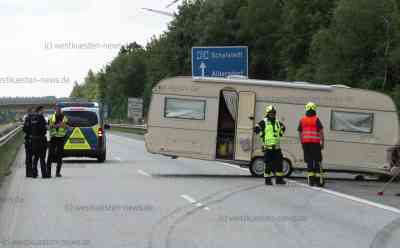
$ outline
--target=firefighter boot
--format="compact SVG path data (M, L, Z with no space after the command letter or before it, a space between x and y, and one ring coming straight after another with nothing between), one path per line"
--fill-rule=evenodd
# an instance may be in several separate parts
M272 186L273 185L272 181L270 177L265 177L265 185L267 185Z
M279 185L286 185L286 181L282 178L284 177L278 176L276 178L276 184Z
M315 183L317 187L324 187L325 183L325 179L321 176L315 178L316 183Z
M311 186L316 186L316 180L315 176L308 176L308 185Z

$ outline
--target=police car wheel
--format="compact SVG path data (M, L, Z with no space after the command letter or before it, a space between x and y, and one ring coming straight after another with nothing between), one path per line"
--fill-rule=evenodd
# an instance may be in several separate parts
M264 175L265 166L264 159L260 157L258 157L253 160L249 167L250 173L255 177L263 177Z
M105 162L106 158L106 152L105 152L101 154L100 154L97 159L99 160L97 161L101 163Z

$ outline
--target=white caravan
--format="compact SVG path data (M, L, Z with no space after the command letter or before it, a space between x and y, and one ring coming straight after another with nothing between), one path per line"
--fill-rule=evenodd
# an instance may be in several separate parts
M318 105L318 115L323 124L326 141L323 153L323 164L325 169L335 171L365 172L390 175L391 164L388 159L388 150L396 145L399 135L398 115L395 105L390 97L384 94L367 90L351 88L341 85L321 85L302 82L284 82L242 79L175 77L162 80L153 89L152 99L148 115L147 132L145 136L146 145L148 152L175 157L182 157L209 160L227 161L249 167L253 176L262 176L264 169L263 155L261 148L261 140L253 131L254 125L264 117L265 106L272 104L276 107L278 117L286 126L286 132L280 143L285 160L284 171L288 177L294 168L305 168L302 150L297 131L300 118L305 114L304 105L310 100Z

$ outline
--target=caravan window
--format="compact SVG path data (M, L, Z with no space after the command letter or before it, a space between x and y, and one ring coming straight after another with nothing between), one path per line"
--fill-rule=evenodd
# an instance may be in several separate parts
M332 111L331 118L331 129L337 131L353 132L364 133L372 133L373 129L373 113L362 113L348 112L336 111Z
M166 98L165 102L165 106L164 117L169 118L191 119L194 120L205 120L205 113L206 101L202 100L183 99L171 98Z

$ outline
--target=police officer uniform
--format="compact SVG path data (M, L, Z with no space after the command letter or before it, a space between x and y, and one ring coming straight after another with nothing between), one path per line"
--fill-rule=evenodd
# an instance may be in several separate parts
M42 108L38 107L35 114L34 113L31 117L32 143L33 159L33 165L32 174L35 179L38 175L37 167L38 161L40 161L40 165L42 178L49 178L49 175L46 166L45 158L46 154L46 130L47 132L46 125L46 121L44 117L40 112Z
M67 128L66 126L68 121L67 117L62 114L59 109L57 112L50 116L49 120L50 142L50 150L47 162L47 166L51 176L51 165L53 161L57 162L56 173L56 177L61 177L62 160L64 148L65 137L67 133Z
M264 176L266 185L272 185L272 178L275 177L276 184L287 184L283 178L284 175L283 170L283 157L282 152L280 146L280 140L283 135L285 131L285 125L279 121L275 119L276 109L272 106L268 106L266 109L266 115L265 119L259 122L256 128L256 133L259 133L263 143L264 158L265 164L265 169Z
M298 128L300 134L300 138L302 145L304 156L304 160L307 164L307 174L308 182L310 186L318 186L322 187L324 184L323 172L321 166L322 158L323 138L323 126L316 114L317 107L315 103L309 102L306 106L306 114L301 119Z
M24 120L23 131L25 134L24 142L25 152L25 163L26 173L26 177L32 177L32 158L33 154L32 150L31 131L31 123L32 109L29 109L29 110Z

